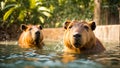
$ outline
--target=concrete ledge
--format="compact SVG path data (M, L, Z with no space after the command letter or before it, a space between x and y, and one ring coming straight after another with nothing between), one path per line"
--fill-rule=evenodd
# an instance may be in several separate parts
M44 38L46 40L52 40L50 41L54 40L55 41L63 39L64 29L62 28L45 28L44 30L43 28Z
M109 42L113 43L116 42L120 42L120 25L106 25L104 26L97 26L97 27L94 32L97 38L98 38L102 41L105 42ZM45 28L44 30L43 28L44 37L45 39L54 40L59 40L63 39L64 29L62 28Z
M98 37L101 41L108 42L120 42L120 25L107 25L103 26L97 26L96 30L94 32L97 38Z

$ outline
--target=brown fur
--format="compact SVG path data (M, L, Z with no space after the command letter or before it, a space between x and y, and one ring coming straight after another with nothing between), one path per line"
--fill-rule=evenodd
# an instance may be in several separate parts
M96 38L93 32L93 29L94 31L96 27L95 22L88 23L84 21L83 22L77 21L71 21L73 22L69 21L66 21L64 24L64 30L65 28L64 36L64 40L65 50L64 50L65 52L76 53L99 53L105 50L105 49L102 44L99 40L99 39Z
M28 25L22 24L21 27L22 32L23 31L19 38L18 42L20 47L23 48L38 48L42 49L43 45L43 38L42 27L39 25Z

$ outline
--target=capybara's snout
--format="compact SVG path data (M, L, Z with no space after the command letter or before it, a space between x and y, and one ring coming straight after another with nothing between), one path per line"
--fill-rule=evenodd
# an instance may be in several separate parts
M76 31L72 33L72 36L75 41L77 41L81 39L82 37L81 33L78 31Z
M75 34L72 36L76 39L77 39L81 38L81 34Z
M36 37L39 37L40 35L40 31L36 31L35 33Z
M76 48L80 47L81 43L82 35L78 32L76 32L72 34L74 47Z

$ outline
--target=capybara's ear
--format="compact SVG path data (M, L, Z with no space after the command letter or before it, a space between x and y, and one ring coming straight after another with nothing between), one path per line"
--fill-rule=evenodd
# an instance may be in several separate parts
M37 26L42 30L42 26L40 25Z
M20 28L23 32L24 31L27 29L27 25L23 24L21 24Z
M91 29L94 30L95 30L96 26L95 22L91 22L90 25Z
M64 29L68 29L67 28L71 22L72 21L67 20L64 24L64 26L63 24Z

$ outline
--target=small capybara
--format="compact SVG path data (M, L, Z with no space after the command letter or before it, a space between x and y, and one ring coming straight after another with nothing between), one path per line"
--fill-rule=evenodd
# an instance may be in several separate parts
M75 21L66 21L64 24L64 29L65 29L63 41L65 46L64 51L70 53L83 53L83 54L85 53L90 54L103 52L105 49L102 44L99 40L99 39L96 38L94 34L93 30L95 30L96 26L95 22L88 22L90 23L83 21L79 21L73 20Z
M21 48L37 48L42 49L43 45L44 45L43 40L43 36L42 29L41 25L29 25L21 24L20 29L23 31L19 38L18 43Z

